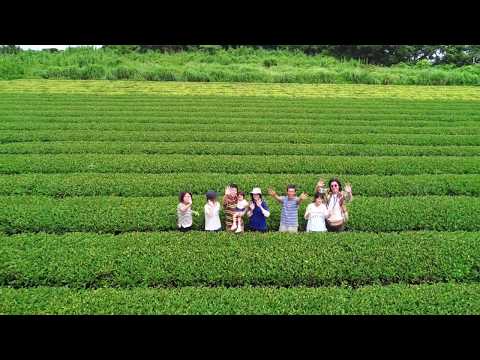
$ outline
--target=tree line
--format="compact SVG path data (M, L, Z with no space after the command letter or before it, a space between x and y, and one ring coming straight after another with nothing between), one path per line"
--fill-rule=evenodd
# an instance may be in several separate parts
M455 66L462 66L480 63L480 45L247 45L248 47L258 49L299 51L309 55L323 55L332 56L338 59L355 59L370 64L388 66L401 63L414 64L423 60L433 64L451 64ZM123 53L153 51L166 52L197 51L205 51L213 53L220 49L229 49L242 47L246 45L103 45L102 48L108 48ZM22 49L15 45L2 45L0 49L0 53L18 53ZM45 49L52 52L57 49Z
M326 55L341 59L355 59L363 61L370 64L388 66L400 63L416 63L422 60L426 60L434 64L452 64L457 66L461 66L480 63L480 45L252 45L248 47L270 50L283 50L300 51L310 55ZM202 50L214 52L217 49L223 49L238 48L245 45L134 45L124 50L142 52L150 50L165 52L174 52L194 50ZM107 44L105 47L116 47Z

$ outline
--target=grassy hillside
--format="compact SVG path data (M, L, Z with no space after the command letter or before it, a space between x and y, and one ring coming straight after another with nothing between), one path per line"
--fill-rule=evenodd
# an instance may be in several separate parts
M31 79L36 78L82 80L92 79L127 80L207 82L299 83L372 84L417 85L480 85L480 65L474 65L457 68L449 65L432 66L427 62L421 62L415 65L401 64L389 67L367 65L355 60L344 61L324 56L307 56L303 52L281 51L269 51L261 49L242 48L216 51L212 53L204 51L193 51L165 54L153 52L141 53L120 53L111 49L71 48L58 53L25 51L15 54L0 54L0 79Z

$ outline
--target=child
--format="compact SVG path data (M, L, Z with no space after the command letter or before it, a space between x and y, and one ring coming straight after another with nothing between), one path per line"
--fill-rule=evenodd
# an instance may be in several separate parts
M221 224L219 215L220 209L220 205L217 199L217 194L213 191L208 191L206 195L207 203L204 207L205 211L205 231L212 231L216 232L221 230Z
M325 193L317 192L314 196L314 202L308 205L304 217L308 221L306 229L306 232L327 232L326 223L326 219L332 214L327 208L325 204L326 202L326 197Z
M192 218L192 214L199 216L198 212L192 210L192 194L189 192L181 192L179 196L179 203L177 207L177 225L178 229L182 232L187 232L191 230L193 222Z
M242 218L245 214L248 209L249 204L247 200L245 198L245 193L243 192L239 192L237 196L237 200L238 200L236 207L235 212L233 215L233 224L231 228L232 232L234 229L238 233L243 231L243 220Z
M278 196L274 190L270 188L268 189L268 193L278 201L282 206L281 219L279 231L282 232L298 233L298 211L299 205L309 196L305 193L302 193L299 198L296 195L296 185L287 185L287 196Z
M238 186L235 184L231 184L226 187L225 191L225 195L223 199L223 208L225 216L225 227L226 231L232 231L233 220L233 216L236 212L235 210L237 205L238 199L237 200Z

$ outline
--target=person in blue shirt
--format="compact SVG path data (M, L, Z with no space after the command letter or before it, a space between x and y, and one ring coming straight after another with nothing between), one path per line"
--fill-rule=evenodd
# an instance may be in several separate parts
M252 200L249 206L249 211L246 213L249 218L249 224L248 226L251 231L266 232L268 228L267 227L266 219L270 216L269 208L266 202L262 198L262 193L260 188L254 188L250 194Z
M287 186L287 196L280 196L271 188L268 189L268 193L282 205L282 209L281 216L279 232L298 233L298 210L300 205L304 200L308 198L308 194L304 192L298 197L296 195L296 186L292 184Z

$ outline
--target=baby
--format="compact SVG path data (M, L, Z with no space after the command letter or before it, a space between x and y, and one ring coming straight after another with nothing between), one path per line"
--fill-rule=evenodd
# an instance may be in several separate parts
M238 195L238 200L234 215L233 216L233 224L231 228L232 231L236 229L236 233L239 233L243 231L243 221L242 219L248 209L249 204L247 200L245 200L245 193L243 192L239 192Z

